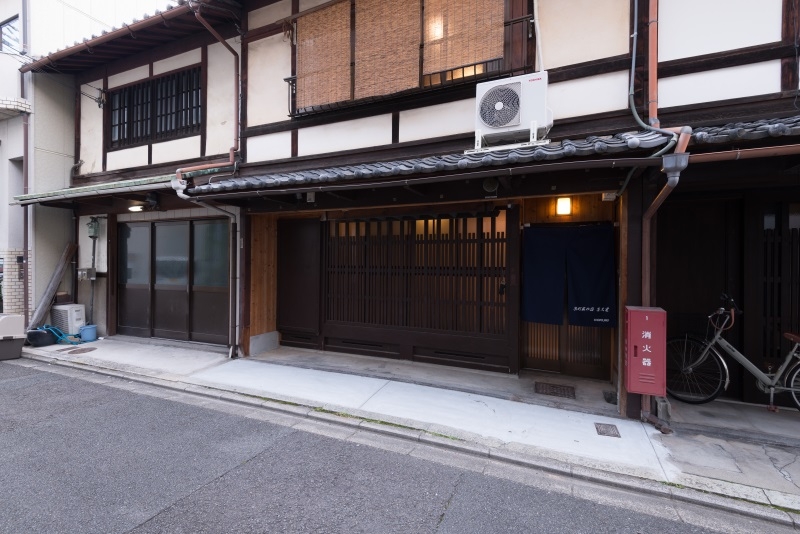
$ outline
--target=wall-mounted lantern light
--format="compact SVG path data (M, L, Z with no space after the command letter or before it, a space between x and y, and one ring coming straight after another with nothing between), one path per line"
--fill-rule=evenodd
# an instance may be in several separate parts
M558 197L556 203L556 215L571 215L571 197Z
M99 233L100 225L98 217L91 217L88 223L86 224L87 228L88 236L93 239L99 238Z

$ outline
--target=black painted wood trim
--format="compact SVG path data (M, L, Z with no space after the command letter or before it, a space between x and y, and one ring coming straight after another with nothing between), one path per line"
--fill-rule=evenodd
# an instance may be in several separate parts
M107 171L107 154L110 143L110 109L109 104L107 101L103 108L103 115L102 120L103 124L102 143L102 171ZM104 72L102 79L103 94L107 96L108 88L108 77L107 72Z
M795 45L777 42L762 45L758 45L737 50L730 50L709 54L659 63L659 79L664 78L750 64L771 60L795 57Z
M783 0L782 40L786 43L791 43L796 53L790 56L782 58L781 65L781 90L786 91L793 90L797 91L800 83L800 75L798 71L800 64L798 60L797 48L800 43L800 0Z
M208 71L209 67L208 60L208 46L203 46L201 49L201 77L200 81L201 87L202 110L201 108L200 155L203 158L206 154L207 128L208 102Z
M396 144L399 143L400 114L396 111L392 112L391 139L392 144Z

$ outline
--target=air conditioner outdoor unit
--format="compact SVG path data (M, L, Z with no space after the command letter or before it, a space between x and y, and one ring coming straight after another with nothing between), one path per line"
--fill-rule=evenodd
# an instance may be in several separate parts
M70 335L76 335L80 333L80 328L85 325L85 307L81 304L69 304L67 305L56 305L51 308L51 316L52 324L63 332Z
M477 84L476 92L475 141L475 148L472 152L502 148L536 145L550 143L545 138L553 123L552 112L547 106L547 95L548 75L546 70L534 73Z

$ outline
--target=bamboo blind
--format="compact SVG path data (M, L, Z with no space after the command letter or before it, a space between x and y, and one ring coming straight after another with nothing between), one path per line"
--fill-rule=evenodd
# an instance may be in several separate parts
M340 2L329 7L306 15L297 20L297 107L302 108L350 100L350 2Z
M425 0L423 70L424 74L435 73L503 57L504 35L504 0Z
M358 0L356 4L355 81L355 99L385 95L419 87L420 0Z

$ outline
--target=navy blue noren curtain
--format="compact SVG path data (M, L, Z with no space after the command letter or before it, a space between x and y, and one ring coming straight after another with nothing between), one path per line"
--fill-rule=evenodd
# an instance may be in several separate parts
M569 324L577 326L617 327L616 286L616 270L614 252L614 233L613 224L604 224L576 226L530 227L523 230L523 262L522 317L523 321L562 325L564 312L564 290L567 290L567 313Z

